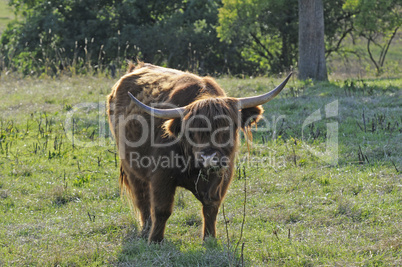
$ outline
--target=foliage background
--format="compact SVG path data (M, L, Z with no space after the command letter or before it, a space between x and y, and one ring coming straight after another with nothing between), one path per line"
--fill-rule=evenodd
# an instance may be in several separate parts
M271 0L267 1L257 0L167 0L135 0L113 1L98 0L78 1L10 0L9 3L15 13L15 19L10 22L3 32L0 41L0 69L39 75L43 73L55 75L63 71L82 73L97 71L110 73L124 66L126 59L139 59L156 64L203 74L217 75L222 74L275 74L297 68L298 48L298 10L297 1ZM401 25L401 6L398 0L340 0L334 1L324 0L326 51L328 61L335 59L337 63L351 60L359 62L358 66L353 66L364 74L374 69L377 75L385 68L399 68L401 59L386 55L397 49L400 38L398 30ZM336 64L329 71L336 71L342 65Z

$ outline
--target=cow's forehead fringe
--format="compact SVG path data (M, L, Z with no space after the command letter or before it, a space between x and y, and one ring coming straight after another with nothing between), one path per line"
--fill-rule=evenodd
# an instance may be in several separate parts
M189 105L189 109L194 112L198 115L218 115L222 114L229 115L234 115L236 110L238 110L238 103L237 99L226 97L219 97L208 95L204 95Z
M192 126L204 126L207 124L211 125L212 128L219 128L225 126L231 126L238 127L239 112L238 107L238 102L235 98L221 97L216 98L212 97L205 97L198 100L191 104L188 108L188 115L187 113L184 119L186 120L194 116L200 116L199 119L192 120ZM209 121L207 123L205 119Z

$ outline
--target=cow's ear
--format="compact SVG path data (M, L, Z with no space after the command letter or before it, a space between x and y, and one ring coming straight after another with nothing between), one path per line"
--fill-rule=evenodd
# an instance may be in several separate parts
M251 126L259 121L264 111L264 110L261 105L255 107L243 109L241 111L241 128L244 129Z
M170 119L166 121L163 125L164 130L166 135L172 137L178 137L181 131L181 126L182 122L181 118L176 118L174 119Z

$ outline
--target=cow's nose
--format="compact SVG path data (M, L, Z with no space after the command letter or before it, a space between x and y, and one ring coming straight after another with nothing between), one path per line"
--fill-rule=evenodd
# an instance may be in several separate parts
M204 168L210 167L214 167L218 165L219 160L217 156L215 155L218 153L214 152L213 154L205 155L206 154L201 154L201 162Z

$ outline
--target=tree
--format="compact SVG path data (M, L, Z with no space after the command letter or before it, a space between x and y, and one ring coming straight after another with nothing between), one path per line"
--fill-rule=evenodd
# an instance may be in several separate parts
M376 68L377 74L381 74L382 70L388 50L398 31L402 24L401 8L401 4L400 0L346 0L343 6L344 10L355 13L354 24L354 30L358 36L363 37L367 42L367 50L370 59ZM377 49L377 53L373 52Z
M323 0L324 8L325 43L326 47L326 59L333 53L357 53L353 50L349 49L342 45L343 42L349 34L350 36L354 30L354 25L353 20L356 14L356 11L346 10L343 7L346 0Z
M218 35L222 40L235 46L241 51L244 59L257 64L257 68L261 73L270 72L277 73L289 69L297 62L298 54L298 5L297 1L287 0L224 0L223 5L219 10L219 24L217 28ZM341 43L353 28L352 17L354 13L343 9L344 0L323 0L324 9L326 58L333 52L339 52L342 48Z
M252 62L257 65L257 71L264 73L269 72L276 73L290 69L292 65L296 62L297 52L297 3L291 0L223 0L223 5L219 10L219 24L217 28L218 35L221 40L234 45L240 49L245 60Z
M324 31L324 23L323 4L322 0L299 0L299 66L299 78L303 80L310 78L317 80L327 80L327 72L325 54Z

